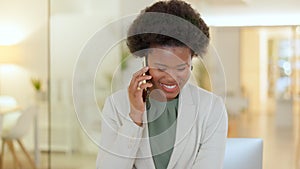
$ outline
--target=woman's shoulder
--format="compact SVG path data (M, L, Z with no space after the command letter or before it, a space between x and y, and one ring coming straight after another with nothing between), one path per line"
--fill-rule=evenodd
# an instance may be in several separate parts
M114 92L109 96L108 97L110 100L111 101L119 103L126 102L124 101L128 100L128 93L126 89L121 89L119 90L118 90Z
M188 87L190 91L193 96L198 98L205 99L217 99L221 97L212 92L204 89L200 87L190 83L189 83L186 85L187 89Z
M114 92L109 96L108 97L107 99L111 102L112 105L118 109L124 109L128 108L129 101L128 97L128 93L126 89L121 89L119 90L118 90Z
M110 95L110 97L119 98L123 98L128 96L128 94L127 89L123 88L125 89L121 89L114 92Z
M192 84L189 84L188 88L190 88L190 92L193 98L194 102L197 106L198 113L199 112L201 112L199 118L204 116L205 123L208 124L207 122L217 124L220 120L220 118L225 121L226 121L227 117L226 106L225 108L224 100L219 96L212 92L206 90L200 87L196 86Z
M190 97L191 95L194 104L197 105L198 109L200 110L200 109L204 112L211 112L211 111L216 109L216 108L220 109L218 108L224 109L225 103L224 105L224 100L219 96L212 92L206 90L200 87L196 86L192 84L188 84L186 87L189 89Z

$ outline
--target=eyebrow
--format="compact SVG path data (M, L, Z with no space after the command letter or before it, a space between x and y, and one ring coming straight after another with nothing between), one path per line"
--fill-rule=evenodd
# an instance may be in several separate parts
M157 63L153 63L158 66L168 67L168 66L163 64ZM175 67L179 67L189 65L188 63L182 63L184 64L180 64Z

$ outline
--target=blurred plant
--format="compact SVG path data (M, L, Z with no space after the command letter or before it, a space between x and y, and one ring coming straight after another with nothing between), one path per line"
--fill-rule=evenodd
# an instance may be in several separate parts
M41 80L38 78L31 78L31 82L36 91L40 91L41 89Z
M121 70L124 71L127 67L127 60L130 55L130 53L128 47L127 48L126 43L123 42L123 43L121 47Z
M193 74L198 85L200 87L206 90L211 91L212 91L210 79L209 74L205 65L202 60L203 59L198 58L194 58L193 61L193 65L194 69L193 70Z

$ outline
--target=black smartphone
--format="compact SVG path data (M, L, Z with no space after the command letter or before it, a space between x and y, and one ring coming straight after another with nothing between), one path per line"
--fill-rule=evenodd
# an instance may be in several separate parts
M145 103L148 96L148 89L144 89L143 91L142 98L143 96L143 100ZM148 66L148 59L146 55L144 58L143 65L143 67ZM144 72L144 75L149 75L149 68L148 70L145 74ZM146 83L149 81L147 80L146 80L142 83Z

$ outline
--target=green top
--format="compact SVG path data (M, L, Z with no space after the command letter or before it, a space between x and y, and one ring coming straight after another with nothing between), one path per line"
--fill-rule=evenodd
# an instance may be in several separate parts
M153 159L156 169L166 169L168 165L173 149L175 141L176 133L176 123L178 108L178 97L172 100L167 102L160 102L153 99L148 99L147 104L147 113L148 125L150 145Z

